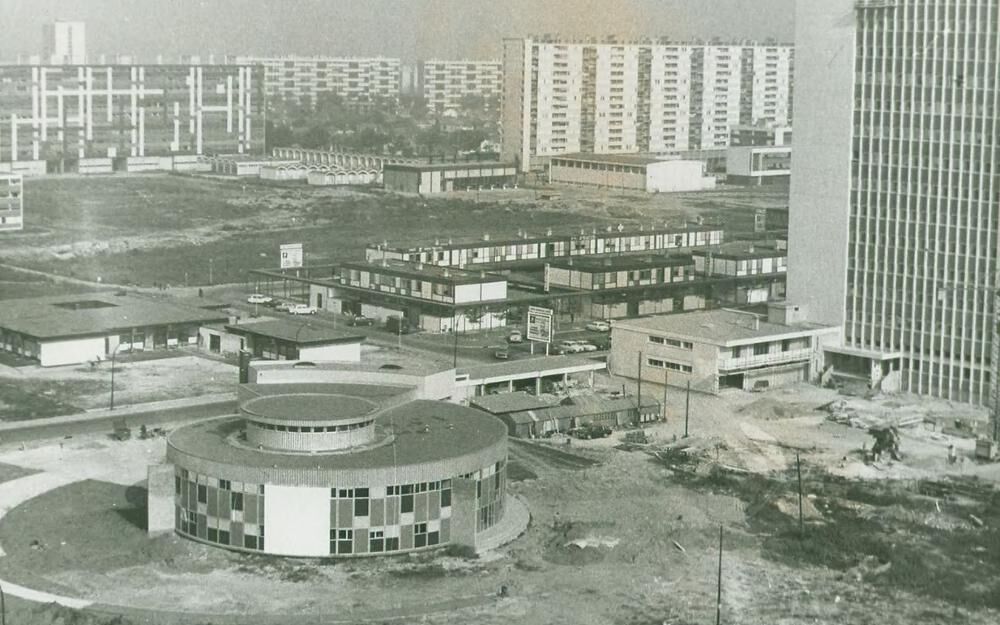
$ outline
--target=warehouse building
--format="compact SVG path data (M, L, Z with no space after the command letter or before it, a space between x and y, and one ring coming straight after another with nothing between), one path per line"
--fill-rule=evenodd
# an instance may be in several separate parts
M386 163L383 167L383 182L386 190L404 193L429 194L466 190L506 188L515 188L517 183L517 170L513 163L485 162L462 162L423 164Z
M612 350L609 360L609 368L613 374L636 379L641 375L642 381L684 387L690 382L692 390L716 394L723 388L758 390L793 382L817 380L823 369L823 347L839 340L840 328L807 323L803 307L785 303L770 304L767 317L742 311L723 309L618 321L612 327Z
M312 324L308 321L293 322L283 319L225 326L228 333L245 338L245 349L255 357L271 360L315 360L360 361L361 344L366 337L362 334L330 328L324 325Z
M706 175L705 162L692 160L666 160L656 157L625 154L586 154L578 153L552 156L549 168L549 182L586 185L626 190L635 190L649 192L668 192L697 191L715 188L715 178Z
M55 366L97 361L110 357L116 353L167 349L197 345L200 325L230 321L227 313L194 306L127 295L113 295L106 293L86 293L74 295L54 296L0 301L0 347L5 351L36 360L43 366Z
M564 433L574 428L590 425L599 425L609 427L629 427L658 420L663 416L661 402L647 396L642 397L641 410L636 397L607 397L593 393L579 394L566 397L556 403L545 402L533 396L522 393L512 393L486 396L474 399L472 404L500 418L508 426L508 435L520 438L535 438L558 432Z
M485 412L447 402L418 399L408 387L374 382L366 384L242 384L240 414L185 426L174 431L168 439L166 464L150 467L149 532L174 531L187 538L238 551L300 557L357 557L431 550L449 545L467 546L482 552L515 538L527 527L528 513L520 501L507 496L507 434L505 424Z

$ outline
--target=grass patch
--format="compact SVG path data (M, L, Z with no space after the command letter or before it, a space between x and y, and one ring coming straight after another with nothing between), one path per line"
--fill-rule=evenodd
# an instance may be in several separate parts
M512 481L524 481L538 478L538 475L523 464L515 460L508 461L507 470L507 478Z
M109 383L86 380L27 380L20 378L0 378L0 421L20 421L82 413L83 409L73 404L70 398L102 392L105 388L110 389Z
M0 483L11 481L17 479L38 473L38 471L4 463L0 463Z
M7 555L0 559L0 571L5 579L22 580L25 575L35 579L68 571L81 570L97 573L105 573L128 567L159 562L189 571L207 571L212 568L211 559L194 555L209 553L210 548L169 535L150 539L145 530L146 509L144 488L87 480L51 490L16 507L5 515L0 524L0 541Z

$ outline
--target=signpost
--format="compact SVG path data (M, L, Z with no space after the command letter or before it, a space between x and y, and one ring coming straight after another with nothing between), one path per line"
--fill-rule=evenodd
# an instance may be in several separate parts
M303 266L303 244L298 243L296 244L284 244L280 246L280 269L295 268L299 268Z
M548 346L552 342L553 334L553 309L529 306L527 313L527 329L526 336L528 340L532 342L532 348L535 341L545 343L546 347L546 353L548 353Z

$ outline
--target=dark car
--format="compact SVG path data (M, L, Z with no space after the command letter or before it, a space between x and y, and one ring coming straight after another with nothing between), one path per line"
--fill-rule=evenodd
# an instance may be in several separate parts
M374 326L375 320L372 318L361 315L352 317L349 321L349 325L354 326Z

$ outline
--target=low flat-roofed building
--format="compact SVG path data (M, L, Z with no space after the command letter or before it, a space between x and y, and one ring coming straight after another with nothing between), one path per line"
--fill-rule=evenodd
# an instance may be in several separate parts
M792 150L791 146L738 146L727 149L726 168L726 182L738 184L753 184L758 185L771 182L788 181L791 172Z
M498 412L479 406L498 417L508 426L508 434L520 438L533 438L556 432L565 432L574 428L589 425L600 425L608 427L627 427L658 420L663 416L660 402L648 396L642 398L640 411L636 397L607 397L592 393L567 396L555 404ZM503 394L475 400L503 397Z
M295 321L283 319L251 323L226 325L227 333L246 338L245 349L255 357L269 360L346 361L361 361L361 344L366 337L362 334L336 329L307 320Z
M456 373L457 397L470 399L476 397L504 391L512 392L523 389L539 395L550 385L567 387L572 379L582 377L589 387L593 387L594 372L606 370L607 364L603 361L580 356L557 355L514 360L459 368Z
M715 177L707 176L705 163L701 161L674 159L632 154L590 154L578 153L553 156L549 166L549 182L588 185L618 189L636 190L648 192L668 192L697 191L715 188Z
M609 367L613 374L635 379L639 377L639 354L641 354L641 377L643 381L674 386L685 386L690 382L692 390L715 394L722 388L758 390L798 381L811 381L818 378L823 369L823 346L839 340L840 328L807 323L803 307L782 302L770 305L767 316L740 311L721 309L617 321L612 328L613 339Z
M601 290L631 288L643 286L654 286L695 280L695 264L691 253L684 254L638 255L574 258L556 260L546 267L545 281L551 285L597 291Z
M389 245L388 241L366 245L366 260L390 259L456 267L461 266L523 264L541 264L552 259L598 255L678 250L709 245L720 245L724 240L724 229L722 225L689 222L635 229L622 225L617 228L583 228L570 232L554 232L551 228L543 235L531 235L524 231L519 232L517 237L497 238L485 233L480 239L467 240L437 240L432 244L406 247Z
M5 173L0 172L0 232L22 230L23 226L23 179L21 174Z
M390 317L402 317L408 325L431 332L462 331L495 328L505 326L505 318L502 312L507 296L507 279L500 275L429 264L384 259L378 262L343 263L337 267L333 278L310 283L310 302L319 308L370 317L383 322Z
M38 360L42 366L76 364L103 359L120 352L164 349L197 345L200 325L228 322L230 317L226 312L179 304L166 300L100 292L0 301L0 349Z
M736 241L717 246L692 251L696 272L710 276L728 276L733 277L783 273L787 272L787 251L776 241Z
M464 190L507 188L515 188L517 181L517 169L513 163L478 161L464 162L416 164L387 163L383 165L383 182L386 190L405 193L430 194Z
M792 127L783 125L741 125L732 126L730 133L730 146L789 146L792 142Z

